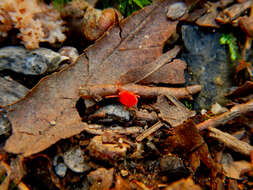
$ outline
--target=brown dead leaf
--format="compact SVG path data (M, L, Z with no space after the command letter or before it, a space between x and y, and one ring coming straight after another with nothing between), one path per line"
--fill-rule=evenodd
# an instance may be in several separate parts
M112 190L131 190L132 189L129 184L130 183L125 180L119 175L116 176L115 188Z
M116 83L120 80L120 76L129 70L153 61L162 54L163 44L176 29L177 22L172 22L166 18L166 13L169 1L156 1L150 6L144 8L121 22L119 26L115 26L108 31L105 35L92 46L85 50L84 54L79 57L77 61L66 69L43 79L26 97L19 102L6 108L9 111L8 116L12 125L12 135L7 141L4 148L8 152L29 156L36 153L40 152L61 139L70 137L81 132L87 124L82 122L80 117L75 107L76 103L79 98L79 88L84 85Z
M168 142L168 148L167 148L169 152L173 152L176 151L181 152L187 154L195 150L203 144L205 143L203 139L199 133L196 127L190 122L183 125L181 125L175 128L174 133L174 135L170 136L166 139L167 144Z
M167 122L172 126L175 127L181 124L189 118L194 116L195 115L195 111L191 111L185 107L182 103L178 101L175 97L167 95L168 96L158 96L157 101L155 105L155 109L156 108L160 111L161 119Z
M182 179L177 181L173 183L169 186L164 189L165 190L190 190L188 189L195 190L201 190L201 187L200 186L195 184L193 180L190 177L186 179Z
M181 84L185 84L184 71L186 69L186 65L185 61L178 59L176 59L171 62L165 65L145 79L144 78L141 82L146 84L149 83L156 83Z
M92 184L90 188L90 190L109 190L113 182L113 178L114 168L108 169L103 168L99 168L96 170L91 172L87 175L88 181Z
M143 83L142 81L146 79L146 83L153 83L151 82L157 83L162 82L160 78L161 78L160 71L158 74L156 71L161 70L163 71L164 70L163 66L167 63L171 61L171 59L175 57L178 53L180 51L179 47L176 46L171 50L165 53L159 57L154 61L150 63L139 67L128 71L128 72L121 76L120 84L135 83L139 83L139 82ZM164 77L168 78L167 69L166 70L164 74L167 75ZM156 75L152 77L153 72L154 73L157 73ZM171 68L170 66L170 68L173 73L173 67ZM186 64L183 69L183 72L186 67ZM184 72L183 74L183 79L184 77ZM148 77L148 81L147 79Z
M226 163L222 164L225 174L227 177L236 179L240 179L240 177L242 173L247 172L251 170L252 170L252 168L251 163L244 160L240 160L242 161L235 161L230 163Z

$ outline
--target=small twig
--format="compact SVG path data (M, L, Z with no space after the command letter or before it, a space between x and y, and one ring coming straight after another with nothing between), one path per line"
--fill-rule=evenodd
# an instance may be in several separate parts
M245 155L249 156L251 151L253 151L253 146L252 146L245 142L239 140L235 137L227 133L221 131L217 129L212 127L208 127L207 130L211 132L210 133L209 136L217 139L222 142L228 147L234 150L235 151Z
M152 87L140 85L132 84L128 84L126 85L120 86L120 90L124 90L133 92L134 93L139 95L144 98L150 98L155 97L159 95L170 95L175 97L179 99L185 98L192 99L192 95L199 92L201 90L201 86L200 85L196 85L179 88L156 87ZM87 86L80 88L80 96L84 98L95 98L95 100L99 100L103 97L117 94L119 90L119 85L107 84L108 85L102 84L104 85L99 85Z
M147 137L149 136L156 131L161 127L163 126L163 123L159 121L158 122L143 132L143 133L136 137L136 141L140 142L141 141Z
M220 115L216 116L201 123L197 125L198 130L201 131L208 128L209 127L217 127L217 126L226 124L229 121L237 117L238 117L243 114L248 112L253 111L253 100L251 100L244 104L240 104L236 105L233 107L228 111Z

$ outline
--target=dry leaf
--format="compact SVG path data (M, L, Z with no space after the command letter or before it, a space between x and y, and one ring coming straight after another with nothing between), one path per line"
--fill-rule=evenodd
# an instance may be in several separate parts
M235 161L230 163L226 163L222 164L224 171L226 176L231 178L238 179L238 180L241 179L240 177L243 172L246 172L252 170L251 163L243 160L241 161Z
M150 6L144 8L121 22L119 26L114 27L92 46L85 50L84 54L79 57L77 61L66 69L43 79L24 99L17 103L6 108L9 111L8 116L12 124L12 135L7 141L4 148L8 152L29 156L36 153L40 152L61 139L70 137L81 132L87 124L82 122L80 117L75 107L79 97L79 88L84 85L105 84L111 84L119 82L121 75L129 70L153 61L162 54L163 45L166 41L176 29L177 22L172 22L166 18L166 14L169 1L156 1Z
M188 189L195 190L201 190L201 187L200 186L195 184L193 180L190 177L186 179L182 179L177 181L173 183L169 186L164 189L165 190L190 190Z
M185 107L182 103L178 101L175 97L167 95L168 96L159 96L155 105L155 109L156 107L160 112L161 119L167 122L172 126L175 127L181 124L189 118L194 116L195 115L195 111L191 111Z
M141 82L146 79L149 78L148 83L153 82L154 78L156 79L157 83L161 82L159 72L158 76L152 77L151 76L154 72L155 74L157 70L162 69L163 71L163 66L167 63L171 61L171 59L175 57L178 53L180 51L179 47L176 46L171 50L165 53L159 57L154 61L150 63L139 67L128 71L128 72L121 76L120 84L135 83ZM173 70L173 69L174 68L170 69ZM184 67L183 71L185 69Z

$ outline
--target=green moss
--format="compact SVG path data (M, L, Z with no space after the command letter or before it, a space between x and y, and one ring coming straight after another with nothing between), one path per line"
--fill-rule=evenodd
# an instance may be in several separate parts
M193 103L187 100L184 100L183 103L189 110L193 110Z
M228 45L230 54L230 58L233 62L234 61L238 60L238 48L237 41L235 37L232 33L228 34L222 34L221 38L220 39L220 44L224 45Z
M121 15L128 16L134 12L145 6L149 5L153 2L149 0L119 0L118 3L118 7L119 11L123 14Z
M65 5L69 3L70 0L53 0L53 4L56 9L61 10Z

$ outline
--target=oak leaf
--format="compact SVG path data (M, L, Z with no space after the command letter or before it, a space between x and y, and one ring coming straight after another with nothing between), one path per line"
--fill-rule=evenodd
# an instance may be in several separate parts
M79 88L84 85L107 84L115 84L120 80L120 76L129 70L153 61L162 54L163 46L166 41L176 29L177 22L172 22L166 18L166 12L170 1L156 1L151 5L135 13L121 22L118 26L114 26L100 39L92 46L86 49L77 61L64 70L44 78L28 94L25 98L15 104L5 107L8 111L8 117L12 125L12 135L7 141L4 149L8 152L19 154L26 157L39 152L47 148L61 139L70 137L81 132L87 124L82 121L76 109L76 103L79 98Z

